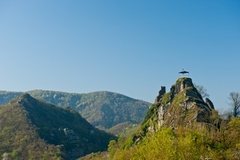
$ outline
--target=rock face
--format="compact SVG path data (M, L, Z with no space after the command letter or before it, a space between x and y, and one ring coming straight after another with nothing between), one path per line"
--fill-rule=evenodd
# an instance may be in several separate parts
M214 108L213 104L208 98L205 103L201 95L194 86L191 78L186 77L182 77L177 80L175 84L171 86L170 92L166 93L163 92L165 88L161 88L157 97L154 104L150 107L146 117L142 124L142 128L146 131L152 131L157 130L163 126L175 128L179 126L189 126L187 127L196 126L201 126L207 123L210 123L211 116L211 112Z
M161 86L161 88L159 92L159 95L156 97L155 102L155 103L159 102L159 101L166 92L166 87L165 86Z
M205 101L208 106L211 110L214 110L215 109L213 104L211 100L208 98L206 98Z

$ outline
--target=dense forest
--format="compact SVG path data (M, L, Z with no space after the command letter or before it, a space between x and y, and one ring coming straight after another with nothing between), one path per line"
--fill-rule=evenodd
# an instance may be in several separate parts
M131 139L123 140L119 139L118 143L115 141L111 141L108 148L110 159L120 160L139 159L157 160L162 159L170 160L175 159L185 159L183 160L192 159L220 159L224 160L228 159L235 160L239 159L240 155L240 118L232 118L222 124L219 129L212 128L212 129L201 128L197 129L182 127L180 127L174 130L171 128L161 128L159 131L152 133L151 132L146 135L142 141L136 144L132 144Z
M112 92L104 91L95 92L83 94L71 93L53 91L39 90L35 90L26 92L35 98L40 99L60 107L65 107L69 106L70 107L81 114L83 118L84 118L94 126L96 127L115 134L118 135L125 131L125 128L120 128L124 126L125 123L130 123L129 128L137 124L139 125L144 118L150 104L150 103L144 101L131 98L124 95ZM23 93L21 92L14 92L0 91L0 104L6 104L12 99L17 97Z
M111 139L115 139L117 137L95 128L86 121L80 114L69 107L63 108L58 107L40 100L35 99L28 94L24 94L10 102L10 103L4 106L0 110L0 154L11 159L72 159L80 157L92 152L103 151L107 149L108 144Z

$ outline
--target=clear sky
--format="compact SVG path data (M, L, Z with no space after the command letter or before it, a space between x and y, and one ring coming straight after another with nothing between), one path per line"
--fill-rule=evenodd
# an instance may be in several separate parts
M240 92L240 0L201 0L197 1L177 0L154 0L150 1L144 0L77 0L68 1L64 0L42 0L38 1L28 0L0 0L0 90L15 91L26 91L36 89L52 90L68 92L85 93L105 90L120 93L138 99L153 102L158 93L161 85L166 86L168 92L179 76L178 72L183 68L189 71L194 83L205 87L216 108L228 108L228 96L231 91Z

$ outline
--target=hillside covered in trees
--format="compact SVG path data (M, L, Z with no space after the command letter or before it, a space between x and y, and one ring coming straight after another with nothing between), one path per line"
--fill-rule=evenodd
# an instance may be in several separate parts
M96 159L124 160L135 159L153 160L186 159L218 159L223 160L227 159L236 160L240 158L240 119L237 117L230 117L227 119L222 119L214 108L214 106L210 99L203 100L202 96L194 86L191 78L185 77L180 77L172 87L169 92L165 92L164 86L157 97L155 103L151 105L144 120L142 122L140 127L129 137L119 137L118 141L112 140L108 146L108 153L105 152L94 155L95 156L89 155L79 159L83 160Z
M103 151L107 149L108 144L110 139L115 139L115 136L95 128L84 119L80 114L69 107L63 108L58 107L40 100L38 100L25 93L19 97L16 98L6 105L2 106L0 110L0 155L7 159L71 159L75 159L92 152Z
M81 114L83 118L84 118L94 126L104 130L113 131L112 133L117 134L124 132L125 128L120 128L119 125L122 126L121 123L125 124L127 123L131 123L131 125L140 124L144 117L150 105L150 103L140 100L138 100L116 93L104 91L99 92L95 92L84 94L71 93L52 91L38 90L28 91L28 92L32 97L37 98L61 107L65 107L69 106ZM12 99L23 93L21 92L14 92L0 91L0 104L6 104ZM118 125L118 130L114 129L110 129L115 126Z
M118 160L141 159L151 160L168 159L230 159L237 160L240 156L240 120L237 116L229 117L222 119L215 108L213 103L209 98L203 99L203 97L193 83L191 78L185 77L180 77L167 93L163 86L157 96L155 102L148 108L139 126L127 121L118 124L108 129L113 133L118 133L121 131L126 136L119 136L118 140L112 135L106 133L95 128L86 121L76 110L84 110L84 103L86 108L90 107L93 113L100 112L95 106L100 106L100 111L106 109L104 113L97 113L103 117L106 112L109 117L119 116L119 111L109 113L110 103L113 107L116 102L127 101L131 102L135 100L124 96L122 97L114 93L104 92L94 93L90 96L86 97L72 94L62 93L57 94L52 91L31 91L30 93L41 99L46 99L57 102L61 107L57 107L48 103L43 100L37 100L26 93L12 100L8 104L0 106L0 138L1 140L0 149L2 157L6 159L62 159L99 160ZM16 93L11 94L4 92L2 97L2 101L16 97ZM75 104L79 104L78 107L62 107L67 103L73 102L75 98ZM121 113L130 114L131 109ZM108 97L104 104L101 100ZM124 111L125 105L119 110ZM82 100L80 104L78 100Z

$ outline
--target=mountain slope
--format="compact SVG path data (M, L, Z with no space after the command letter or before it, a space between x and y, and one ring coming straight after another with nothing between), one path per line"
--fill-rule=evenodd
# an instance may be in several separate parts
M240 118L230 118L226 120L221 119L218 113L214 108L213 103L208 99L204 100L195 87L193 86L192 79L187 77L180 77L166 94L165 87L161 88L154 104L149 109L145 118L139 128L130 137L118 139L118 142L112 140L109 144L108 150L109 157L105 158L104 154L97 155L99 158L106 159L122 160L137 159L153 160L166 159L234 159L239 159L240 155ZM96 156L89 155L84 159L97 159Z
M30 123L27 117L27 111L22 106L18 106L15 104L10 104L0 109L0 142L1 140L0 147L0 156L2 157L14 159L38 159L42 158L53 159L59 157L62 159L64 158L64 154L59 147L52 145L47 144L43 139L39 138L38 134L35 127ZM48 150L44 149L48 146Z
M133 124L139 124L143 119L150 105L150 103L144 101L138 100L119 94L111 92L104 91L100 92L96 92L85 94L68 93L62 92L51 91L37 90L27 92L32 96L39 99L42 99L48 102L56 105L61 107L68 106L79 112L79 113L93 125L99 128L104 129L108 129L120 123L129 122ZM0 104L6 103L10 96L5 92L0 92ZM15 92L9 92L10 95L17 94L21 93Z
M152 104L148 111L146 116L141 125L141 129L142 129L141 133L145 134L150 131L158 131L161 127L165 127L178 128L179 126L186 127L198 127L196 128L212 125L218 125L211 122L213 121L212 116L215 112L214 107L210 99L206 99L206 103L203 99L201 95L194 86L191 78L186 77L182 77L177 80L175 84L171 86L170 92L166 93L164 89L160 90L158 95L154 104ZM215 123L219 123L218 121Z
M113 136L97 129L92 126L74 110L70 108L60 108L45 102L34 99L28 94L24 94L21 96L13 100L8 104L0 109L0 137L1 141L0 146L0 155L6 154L13 159L41 159L39 158L48 159L71 159L79 157L92 152L101 151L106 149L110 139L114 138Z

